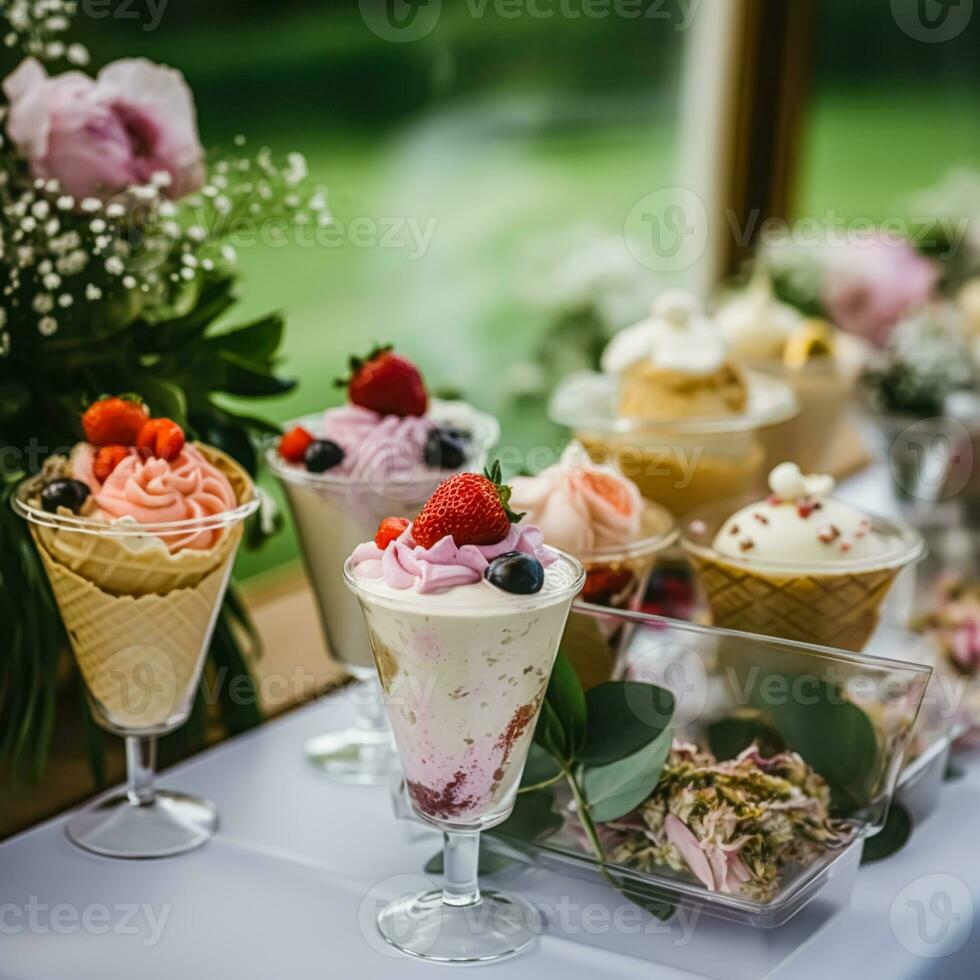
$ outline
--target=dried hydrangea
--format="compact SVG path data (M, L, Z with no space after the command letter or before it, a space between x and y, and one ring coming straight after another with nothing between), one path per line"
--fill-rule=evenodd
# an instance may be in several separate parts
M709 890L743 895L766 902L776 894L787 869L808 865L829 848L838 847L848 839L846 828L832 820L829 813L830 795L827 783L796 754L788 751L767 758L753 745L731 760L718 762L711 753L687 744L675 742L654 793L629 816L603 826L610 861L649 871L662 867L692 872Z

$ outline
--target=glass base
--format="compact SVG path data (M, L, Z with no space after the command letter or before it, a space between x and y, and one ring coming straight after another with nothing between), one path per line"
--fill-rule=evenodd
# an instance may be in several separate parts
M463 964L485 963L514 955L530 946L542 930L541 916L531 904L518 896L491 891L483 892L479 903L463 906L454 906L444 903L441 889L399 899L382 910L377 920L379 930L387 943L408 955L433 962Z
M327 777L342 782L361 785L387 785L393 775L401 771L393 746L390 731L387 726L379 730L356 727L325 733L310 739L305 746L306 755L314 767Z
M152 801L139 805L132 803L124 791L101 799L71 818L66 826L66 834L73 843L86 850L104 856L128 859L158 858L172 856L197 848L211 838L218 825L218 809L208 800L170 791L157 791Z

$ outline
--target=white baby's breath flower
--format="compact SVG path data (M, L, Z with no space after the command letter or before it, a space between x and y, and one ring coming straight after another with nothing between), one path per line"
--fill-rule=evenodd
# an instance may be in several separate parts
M48 337L57 332L58 326L57 320L53 317L49 316L45 316L40 319L38 323L38 330L43 336Z
M106 225L105 221L99 218L93 220L89 223L89 227L93 234L100 235L106 230Z
M56 203L59 210L66 211L70 211L74 208L75 204L74 198L70 195L64 195L59 197Z
M118 219L124 217L126 213L126 208L120 203L114 202L107 205L105 211L107 216L111 219Z
M137 285L137 281L135 277L131 275L127 275L122 278L122 283L125 288L129 290L135 289Z
M111 275L122 275L125 269L122 259L117 256L110 256L105 262L105 270Z
M97 286L91 283L86 286L85 295L86 299L92 302L99 301L102 297L102 290Z
M82 211L89 213L98 213L102 208L102 202L95 198L84 198L80 205Z
M35 312L41 314L45 314L51 312L54 306L54 299L52 295L48 293L39 293L33 298L32 307Z
M73 297L68 293L58 296L58 305L64 309L69 308L73 303Z
M44 220L50 212L50 205L46 200L42 199L35 201L31 208L31 211L34 217L40 220Z
M61 280L60 276L52 272L43 277L42 282L45 288L51 290L57 290L61 285Z
M88 50L84 45L77 43L73 43L68 48L66 58L72 64L78 66L83 66L88 64L90 57Z

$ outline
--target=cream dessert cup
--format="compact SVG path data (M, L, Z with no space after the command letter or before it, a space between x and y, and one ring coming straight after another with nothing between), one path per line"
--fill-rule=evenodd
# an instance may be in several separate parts
M230 509L193 518L157 523L138 523L130 517L111 521L62 509L46 511L38 499L43 476L25 479L12 498L13 509L28 522L72 647L95 720L102 728L125 739L128 777L126 790L105 795L70 819L65 829L72 843L100 855L122 858L166 857L189 850L209 840L218 825L217 810L211 802L181 793L154 788L155 740L183 725L189 716L246 518L260 506L249 476L226 455L209 446L188 446L173 465L174 469L203 465L209 473L221 472L236 500ZM127 467L169 466L159 459L142 464L129 459Z
M540 592L523 596L503 591L485 580L423 595L416 589L394 589L382 579L362 576L353 558L344 567L345 580L362 608L413 810L422 820L444 831L445 888L397 900L379 913L378 926L387 942L411 956L446 963L485 963L517 952L529 945L542 928L537 911L520 896L479 890L477 875L480 831L501 824L513 809L529 747L572 602L584 583L584 570L576 559L555 551Z
M871 514L862 514L828 496L834 481L824 476L801 477L795 464L781 464L769 477L774 489L800 484L800 494L789 489L743 506L717 505L691 515L682 525L682 543L695 571L715 626L861 652L878 626L882 606L899 573L923 557L925 550L921 535L912 528Z
M373 538L382 519L395 515L412 519L440 482L456 471L429 469L400 454L408 451L407 443L395 458L380 453L372 465L355 473L313 473L284 461L272 446L265 457L287 500L306 569L316 600L322 629L329 651L359 682L350 692L356 715L354 726L312 737L305 746L309 760L322 774L344 782L366 785L385 784L397 770L397 759L393 750L370 647L357 602L344 586L343 563L358 544ZM434 424L449 426L468 433L468 456L464 469L482 470L500 432L496 419L463 403L433 400L426 418ZM323 432L323 413L296 420L288 426L299 424L317 436Z

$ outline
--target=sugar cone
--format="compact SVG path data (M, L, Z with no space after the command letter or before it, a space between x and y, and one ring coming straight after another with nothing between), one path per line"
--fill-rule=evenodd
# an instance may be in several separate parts
M160 538L95 534L31 525L31 530L97 716L116 730L165 731L186 719L243 530L240 520L221 530L219 542L205 552L186 549L171 555ZM240 504L248 502L254 491L245 473L227 456L209 447L199 447L229 478Z
M901 567L883 568L846 574L792 575L767 574L738 567L689 549L689 554L710 608L714 624L720 627L858 651L866 645L878 624L880 607Z

